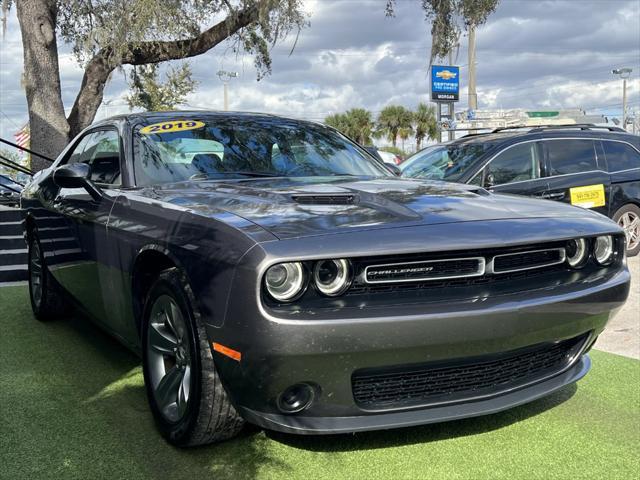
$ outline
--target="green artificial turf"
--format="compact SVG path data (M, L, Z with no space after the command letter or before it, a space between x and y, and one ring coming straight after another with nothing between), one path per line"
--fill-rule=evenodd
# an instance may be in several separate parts
M42 324L32 318L26 287L0 287L0 479L70 478L89 479L98 478L241 479L246 478L327 479L509 478L589 478L636 478L640 468L640 361L593 351L593 370L584 380L545 399L495 415L435 425L353 435L301 437L251 429L228 443L183 451L170 446L156 433L146 402L139 359L82 317Z

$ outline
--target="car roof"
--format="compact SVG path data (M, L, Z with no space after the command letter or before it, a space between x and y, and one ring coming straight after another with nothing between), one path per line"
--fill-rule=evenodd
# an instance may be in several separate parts
M574 125L523 126L508 127L495 129L490 132L480 133L471 133L447 143L452 144L464 144L485 143L500 144L508 141L526 139L562 138L573 137L616 139L624 138L625 139L634 141L638 138L618 127L604 126L599 126L591 124L576 124Z

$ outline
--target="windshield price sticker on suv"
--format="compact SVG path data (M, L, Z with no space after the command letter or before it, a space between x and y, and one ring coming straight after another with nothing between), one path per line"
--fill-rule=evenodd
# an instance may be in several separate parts
M605 205L605 193L603 184L596 185L592 185L588 186L576 187L570 189L570 200L572 205L579 206L585 208L591 208L603 206Z
M180 120L176 121L173 121L158 123L146 126L139 130L141 134L158 134L182 131L202 128L206 125L200 121L191 121Z

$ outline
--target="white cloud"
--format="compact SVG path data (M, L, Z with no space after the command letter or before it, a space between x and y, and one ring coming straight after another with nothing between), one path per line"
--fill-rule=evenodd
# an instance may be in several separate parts
M426 24L419 2L398 2L396 18L385 18L383 0L312 0L304 4L310 13L311 26L300 34L295 51L289 56L294 36L273 50L273 74L257 83L251 57L225 54L225 45L191 61L195 77L200 83L198 90L188 98L189 104L199 108L222 109L222 86L216 75L218 69L238 70L242 75L229 84L231 108L239 110L262 111L318 120L329 114L355 107L365 107L376 113L389 103L399 103L409 107L428 99L427 71L430 26ZM478 89L480 108L583 108L593 112L619 113L621 109L621 82L610 74L610 69L622 65L635 69L628 93L630 108L640 111L640 3L636 0L575 0L541 1L502 0L495 12L477 34ZM9 20L7 40L0 46L0 136L8 137L27 120L26 104L20 84L22 57L19 28L14 9ZM68 48L61 45L60 69L66 107L71 107L82 78L82 72ZM115 72L105 91L106 104L97 112L100 117L128 111L124 98L127 87L121 72ZM462 72L463 93L466 92L467 56L464 38L457 60ZM466 108L466 100L463 95L457 109Z

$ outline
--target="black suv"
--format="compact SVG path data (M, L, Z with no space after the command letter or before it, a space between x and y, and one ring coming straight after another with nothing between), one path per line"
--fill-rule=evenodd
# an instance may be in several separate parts
M602 127L589 124L555 126L499 128L489 133L471 134L447 143L428 147L409 158L400 167L405 177L425 178L480 185L494 192L517 194L556 200L591 209L611 218L624 228L627 237L628 255L636 255L640 250L640 137L632 135L617 127Z

